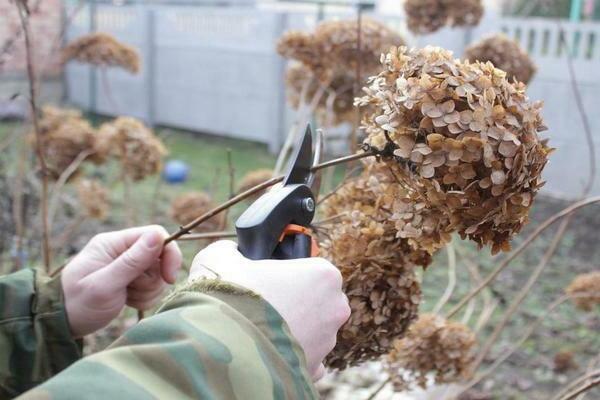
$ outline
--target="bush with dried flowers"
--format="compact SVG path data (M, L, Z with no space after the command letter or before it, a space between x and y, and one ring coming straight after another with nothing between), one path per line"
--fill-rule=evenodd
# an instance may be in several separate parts
M429 210L410 200L410 193L395 182L391 173L377 164L366 162L365 171L358 177L348 182L323 203L322 209L326 217L338 217L331 229L327 230L321 243L323 254L339 268L343 277L344 290L349 299L352 312L350 318L339 332L336 346L327 359L328 366L339 369L377 358L390 350L393 340L400 337L417 316L420 299L420 285L415 274L415 265L428 266L431 261L431 254L442 246L450 235L443 233L442 221L430 221Z
M238 192L241 193L246 191L272 178L273 176L273 171L270 169L257 169L249 172L243 176L238 185ZM265 190L256 193L248 198L251 201L255 200L263 194L264 194Z
M202 192L188 192L180 195L173 200L171 204L170 217L180 225L184 225L188 223L212 209L216 206L209 194ZM193 230L197 232L210 232L220 229L223 219L223 214L219 214L204 222Z
M573 298L573 302L577 308L583 311L592 311L594 307L600 305L600 271L596 271L576 276L566 289L566 293L571 296L578 296Z
M83 208L85 215L90 218L100 220L106 220L110 206L109 192L107 188L101 184L98 180L86 179L82 179L77 182L77 192L79 200Z
M50 179L58 179L61 175L77 158L81 154L86 152L90 160L98 162L102 161L102 155L95 153L96 130L84 119L79 111L70 109L63 109L51 106L44 106L42 110L41 117L39 121L40 130L41 146ZM28 138L31 143L36 145L36 139L35 134L31 133Z
M406 0L404 4L404 8L406 15L408 28L413 32L419 34L425 34L434 32L445 26L474 26L478 24L481 19L484 10L481 0Z
M525 50L521 48L517 42L503 34L495 34L469 46L465 51L464 58L471 61L490 62L497 68L501 69L507 73L507 78L512 81L513 78L526 84L528 84L536 71L536 66Z
M97 66L119 66L135 74L139 73L140 67L140 57L136 49L121 42L111 35L100 32L83 35L65 46L62 51L62 57L65 62L71 60L76 60L80 62L87 63Z
M435 47L428 47L421 49L394 48L382 59L384 71L372 78L364 96L356 100L356 105L369 107L362 123L367 135L365 145L381 153L385 162L397 166L404 180L428 206L440 211L451 223L450 228L482 245L492 245L492 253L510 248L509 240L527 221L533 198L543 184L541 173L551 150L537 133L545 129L540 112L542 103L528 101L523 83L509 83L505 73L489 63L468 63L453 58L451 52Z
M441 317L430 314L423 314L412 324L403 338L394 342L393 349L387 357L387 369L397 390L404 390L416 384L424 388L426 388L428 376L432 376L435 383L440 384L455 382L468 378L470 367L473 360L472 351L476 341L474 333L465 325L455 322L446 320Z
M392 46L399 46L404 44L403 39L393 30L381 23L365 17L360 24L361 37L360 50L357 42L358 34L357 20L326 21L319 24L312 33L293 31L285 33L280 39L277 45L277 50L283 57L299 61L308 68L312 74L321 81L328 82L340 74L355 74L358 62L363 73L368 75L377 70L380 55Z
M118 158L122 165L124 173L130 178L135 181L139 181L150 175L158 174L161 170L163 158L167 153L166 149L159 138L139 120L131 117L119 117L113 121L102 124L99 129L96 147L98 152L102 154L108 154Z

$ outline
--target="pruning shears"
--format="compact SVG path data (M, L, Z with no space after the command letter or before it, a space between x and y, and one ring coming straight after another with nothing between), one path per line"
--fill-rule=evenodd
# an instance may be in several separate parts
M312 167L320 162L323 143L322 134L318 131L314 151L312 144L312 132L309 124L304 134L300 139L290 159L288 168L281 186L272 189L261 196L245 210L235 223L236 227L239 251L246 257L254 260L265 259L292 259L318 256L319 251L318 246L310 227L315 211L320 182L319 177L312 171Z

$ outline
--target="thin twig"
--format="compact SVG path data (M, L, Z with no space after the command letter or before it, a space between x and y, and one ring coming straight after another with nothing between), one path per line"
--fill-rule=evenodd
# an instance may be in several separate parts
M588 372L572 381L564 388L559 391L551 400L563 400L568 393L573 390L573 388L585 383L588 379L597 377L600 373L600 370L593 370L595 371Z
M374 400L377 395L391 382L391 378L389 376L387 379L380 383L380 385L375 388L375 390L364 400Z
M516 296L502 317L500 321L495 327L492 333L485 343L472 364L472 371L476 370L488 354L504 328L510 319L522 303L542 273L548 265L563 237L572 218L572 214L563 219L551 243L538 265L530 276L528 280Z
M574 399L579 395L588 391L594 387L600 385L600 377L598 377L585 383L580 386L564 396L559 400L570 400Z
M12 36L7 39L0 47L0 69L6 61L3 57L9 54L15 47L19 39L24 32L23 26L21 26L13 32ZM37 13L41 4L41 0L37 0L33 7L29 7L29 16Z
M354 173L360 169L361 168L357 167L345 173L344 177L338 185L328 193L325 195L319 198L318 202L317 200L317 205L321 204L329 198L334 195L346 184L348 180Z
M596 196L575 203L565 208L559 212L553 215L540 224L532 234L528 237L495 269L484 279L482 283L459 301L446 316L447 320L455 315L469 300L475 296L496 278L510 263L513 260L523 252L531 243L536 238L544 231L553 224L562 218L580 209L595 203L600 202L600 196Z
M192 241L208 239L214 239L227 238L236 237L237 233L233 231L218 231L216 232L196 233L188 234L184 235L177 239L177 241Z
M452 295L456 286L456 255L453 243L451 241L446 247L448 258L448 284L443 294L431 312L437 315L448 301Z
M278 176L272 178L245 191L237 195L213 209L200 216L186 225L182 226L175 232L166 238L164 243L165 245L173 241L178 239L205 221L256 193L261 191L284 180L284 176ZM375 153L368 151L339 158L315 165L310 170L314 172L326 168L367 157L375 155Z
M227 162L228 168L229 184L229 188L228 199L234 198L235 193L235 186L234 175L235 171L233 165L232 156L232 152L229 147L227 150ZM220 229L224 231L227 226L228 220L228 214L230 209L226 209L225 211L220 225Z
M517 351L536 329L538 325L545 321L550 313L552 313L554 309L570 299L581 297L590 296L590 293L586 292L587 293L579 293L571 295L563 295L557 299L547 307L537 319L531 323L529 325L524 331L525 332L510 350L504 351L500 357L496 359L492 365L485 371L480 374L468 383L457 396L458 398L462 392L463 393L476 385L492 373L500 365L510 357L516 351Z
M25 41L26 58L28 79L29 83L29 100L34 128L36 141L35 146L36 152L41 169L42 181L42 186L40 202L42 225L42 237L43 259L46 271L50 272L50 262L51 258L49 240L48 211L48 171L47 166L43 152L41 131L39 126L37 102L36 80L29 25L29 15L24 3L20 1L16 1L16 3Z
M558 45L565 47L567 54L567 62L570 80L574 98L581 120L583 126L589 154L589 176L588 181L583 190L584 193L589 193L593 186L596 174L596 161L595 146L591 127L588 116L586 112L584 103L578 86L576 74L572 59L573 55L572 52L565 39L565 32L559 19L557 21L560 32L559 36L560 44Z
M59 177L50 193L49 208L49 226L51 226L55 216L62 189L66 183L73 175L78 169L81 164L87 157L91 155L95 151L89 150L81 151L77 156L61 174Z

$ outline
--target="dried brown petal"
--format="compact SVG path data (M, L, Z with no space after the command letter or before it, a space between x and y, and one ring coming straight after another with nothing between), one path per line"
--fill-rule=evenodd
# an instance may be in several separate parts
M438 316L430 314L422 314L416 322L412 324L403 338L394 342L394 348L388 355L386 368L391 377L396 389L402 391L417 385L425 388L427 383L427 377L431 375L436 384L441 384L461 381L469 378L470 367L473 360L472 351L476 341L475 334L466 326L456 322L448 321Z

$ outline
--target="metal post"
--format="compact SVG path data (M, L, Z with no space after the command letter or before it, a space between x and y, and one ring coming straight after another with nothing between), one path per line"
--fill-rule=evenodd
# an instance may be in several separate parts
M583 0L571 0L570 17L570 21L575 22L576 22L580 21L582 9Z
M147 39L146 48L146 65L144 73L146 74L146 90L147 124L153 128L155 125L155 109L156 111L155 103L156 99L155 80L156 61L155 40L155 21L154 8L146 9L146 24L147 30L146 41Z

